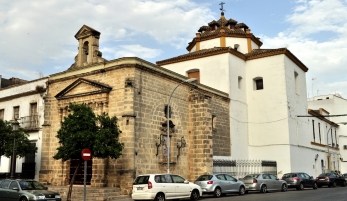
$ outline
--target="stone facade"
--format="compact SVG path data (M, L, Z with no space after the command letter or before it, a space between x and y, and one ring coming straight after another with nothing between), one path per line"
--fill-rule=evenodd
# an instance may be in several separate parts
M110 61L102 59L80 62L77 55L75 64L66 71L51 75L48 82L48 90L45 106L45 122L43 130L42 157L40 176L40 181L54 185L67 185L69 180L69 161L65 162L54 160L53 158L59 145L56 136L64 116L68 114L67 107L70 102L87 103L97 115L106 112L111 116L117 116L121 133L118 139L125 145L120 159L93 159L91 187L120 187L123 194L130 194L133 180L137 175L152 173L163 173L167 172L168 165L166 145L167 141L167 134L166 125L167 119L165 111L170 94L175 87L189 78L175 73L138 58L123 58ZM170 104L171 117L170 130L170 172L179 174L192 181L197 178L200 174L213 172L213 156L215 151L219 155L230 156L230 137L229 98L227 94L200 84L183 83L172 96ZM81 30L85 33L84 37L75 37L79 40L80 48L89 39L96 41L92 33L101 34L95 31L88 31L88 27L84 26Z

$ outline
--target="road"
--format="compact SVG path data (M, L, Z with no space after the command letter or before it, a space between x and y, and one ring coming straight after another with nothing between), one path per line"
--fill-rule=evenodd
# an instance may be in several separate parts
M261 194L256 192L251 192L243 196L239 196L238 194L231 194L224 197L215 198L211 195L205 195L198 200L201 201L297 201L347 201L347 187L337 187L333 188L323 187L316 190L311 189L307 189L300 191L294 189L290 189L286 192L270 192L265 194ZM134 201L130 198L125 198L120 201ZM189 201L189 199L184 199L184 201Z
M224 197L217 198L218 201L228 201L232 200L233 201L291 201L295 200L306 201L347 201L347 187L339 187L333 188L323 187L316 190L310 189L306 189L302 191L299 191L295 189L290 189L286 192L270 192L265 194L261 194L256 192L251 192L243 196L239 196L238 194L233 195L233 194L228 195ZM208 195L204 196L199 201L216 201L215 197Z

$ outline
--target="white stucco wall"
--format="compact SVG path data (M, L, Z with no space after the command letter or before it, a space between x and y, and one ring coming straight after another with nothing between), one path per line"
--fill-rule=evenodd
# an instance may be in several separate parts
M13 107L18 106L20 107L19 112L19 117L30 116L30 103L37 103L37 107L39 118L39 126L41 127L44 121L44 98L43 100L44 92L42 95L37 93L32 95L24 95L14 98L0 102L0 109L5 109L4 116L4 120L10 121L13 120ZM35 90L38 85L46 87L47 78L43 78L41 79L32 81L28 83L10 87L0 89L0 98L5 98L14 95L16 95ZM29 132L29 140L36 143L38 149L35 155L36 170L35 175L35 179L38 179L40 167L41 167L41 158L42 130L40 129L39 131ZM0 172L10 172L10 158L3 157L2 155L0 165ZM17 158L16 167L16 172L22 172L22 163L24 162L24 158ZM19 118L18 122L21 122Z
M227 47L231 46L230 47L234 48L235 43L236 44L239 44L239 48L237 50L242 53L244 53L242 54L248 53L248 46L247 39L245 38L238 38L230 37L226 37L226 47Z
M221 47L220 40L220 38L216 38L214 39L203 41L200 42L200 50L213 48L216 47Z

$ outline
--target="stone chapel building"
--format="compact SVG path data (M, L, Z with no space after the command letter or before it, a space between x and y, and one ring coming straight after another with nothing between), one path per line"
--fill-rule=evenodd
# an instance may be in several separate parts
M124 145L123 154L118 160L92 158L88 166L90 174L87 179L87 183L92 187L120 187L122 192L128 194L132 187L133 180L138 174L153 173L167 173L167 149L166 110L169 97L173 89L178 85L189 78L136 57L129 57L110 60L104 59L99 49L100 32L85 25L74 35L78 42L78 53L73 64L65 71L50 76L47 85L47 93L45 101L45 113L42 140L42 158L39 178L41 182L56 186L68 184L74 168L74 160L64 162L52 159L59 144L56 136L64 117L68 114L67 106L72 102L88 104L96 114L107 113L111 116L116 115L121 132L119 139ZM200 174L213 172L213 155L224 156L230 156L230 139L229 94L201 84L183 83L172 96L170 104L170 172L179 174L190 180L196 179ZM75 182L83 182L83 176Z

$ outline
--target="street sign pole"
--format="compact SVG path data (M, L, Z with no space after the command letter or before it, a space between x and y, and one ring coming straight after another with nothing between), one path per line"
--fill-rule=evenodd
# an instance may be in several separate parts
M81 154L82 158L84 161L84 201L86 201L86 182L87 176L86 178L87 174L87 161L91 159L91 151L87 148L86 148L82 150Z

